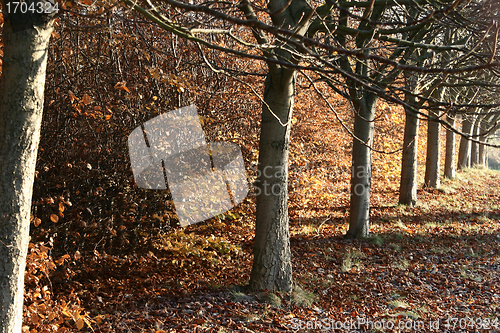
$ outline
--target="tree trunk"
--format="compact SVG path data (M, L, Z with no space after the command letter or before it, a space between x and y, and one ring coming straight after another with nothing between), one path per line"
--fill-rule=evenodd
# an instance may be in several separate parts
M479 165L486 167L487 167L486 163L487 159L487 149L488 147L482 144L480 145L479 146ZM483 137L480 137L481 142L486 142L487 137L481 136Z
M7 19L4 26L3 37L4 47L3 68L0 98L0 256L0 333L20 333L22 326L24 275L29 238L30 212L35 169L43 108L45 78L47 58L47 49L52 30L51 21L45 23L35 16L27 14L4 14Z
M354 135L352 156L350 213L350 224L346 238L368 238L369 232L370 199L371 191L371 176L372 150L374 130L374 118L378 97L369 93L365 93L359 100L353 102L356 112L354 126Z
M470 143L471 147L470 160L470 166L473 167L479 164L479 145L477 142L471 141ZM473 139L478 140L479 137L482 120L479 116L473 127L472 133L473 135Z
M404 148L402 155L401 179L400 183L399 204L413 206L416 204L417 198L417 163L418 141L419 118L408 111L407 110L405 117ZM405 100L410 104L415 104L415 98L408 93ZM409 100L410 97L413 100Z
M441 124L435 121L429 120L428 124L427 141L427 149L426 164L425 179L424 183L426 187L434 188L438 188L440 184L440 132ZM437 112L436 112L431 109L429 112L429 117L430 119L434 118L438 116Z
M452 130L447 130L446 135L446 146L445 165L444 176L450 179L454 179L456 175L455 161L456 157L455 140L455 134ZM447 122L453 127L455 127L456 121L456 116L448 114L447 117Z
M470 167L470 140L462 136L460 141L458 161L457 165L457 169L459 170ZM470 135L474 124L474 119L470 116L462 115L462 133Z
M483 144L480 144L479 147L478 153L479 157L478 163L482 166L487 167L487 153L488 147ZM484 133L489 130L489 126L491 126L491 123L492 117L484 117L486 118L481 122L480 133ZM478 138L481 142L486 143L487 141L487 136L489 135L482 135Z
M289 120L292 116L295 76L293 70L279 69L274 72L270 72L266 78L259 150L259 162L257 182L257 201L256 224L254 251L254 258L250 281L250 286L252 290L291 291L292 287L292 271L287 200L288 196L287 184L288 180L288 165L290 130Z

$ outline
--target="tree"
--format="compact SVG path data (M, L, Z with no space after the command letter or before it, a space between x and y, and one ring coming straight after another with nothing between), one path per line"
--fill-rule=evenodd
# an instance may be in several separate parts
M0 333L21 333L23 304L24 272L29 239L30 212L37 151L38 147L43 107L47 49L52 30L52 13L39 13L27 11L23 14L20 8L15 9L15 2L2 2L5 22L3 33L4 51L1 88L0 125L0 249ZM35 6L46 2L34 2Z
M463 136L460 141L457 169L459 170L470 167L470 153L471 141L467 137ZM472 135L472 131L475 119L469 114L464 113L466 114L462 114L462 133L468 135Z
M404 148L402 153L400 186L399 199L399 204L413 206L417 203L417 164L418 142L419 139L418 132L420 121L419 116L414 114L411 109L406 111L405 116L405 124L403 144ZM414 106L418 108L417 99L415 96L420 95L418 90L421 86L420 81L423 77L416 75L405 77L407 86L410 91L405 93L405 102L410 106Z
M429 112L429 119L427 137L427 144L426 167L424 185L430 188L438 188L440 185L440 167L441 131L441 124L436 121L440 115L436 109L430 107ZM441 103L444 93L443 89L435 89L433 98Z
M473 167L479 164L479 145L477 141L473 141L472 143L471 141L471 147L470 166ZM472 137L476 139L478 139L480 135L480 131L482 120L483 122L484 115L478 115L476 121L472 130Z
M282 49L265 51L268 70L265 86L259 148L259 160L257 185L259 189L257 196L256 237L254 248L254 260L251 277L250 286L254 289L262 289L288 291L292 290L292 279L291 256L289 240L288 215L288 163L290 132L296 71L283 65L298 63L298 59L294 58L291 52ZM311 21L302 19L310 15L311 9L305 1L294 1L289 7L285 1L270 1L268 7L273 25L295 30L298 36L304 36ZM249 2L242 2L238 7L248 21L257 20L257 15ZM264 46L271 42L260 32L254 29L253 34L258 44ZM137 5L137 9L151 19L156 19ZM160 22L160 26L170 29L164 22Z
M444 174L446 178L450 179L454 179L456 176L455 159L456 161L455 137L456 137L455 132L447 128L446 133L446 148L445 157ZM447 114L446 120L449 125L455 128L456 124L456 115L452 114Z
M405 121L404 139L403 144L404 146L402 160L400 185L399 204L413 206L416 204L417 198L417 163L418 141L418 130L420 121L419 117L407 111ZM407 102L411 103L411 97L407 97Z

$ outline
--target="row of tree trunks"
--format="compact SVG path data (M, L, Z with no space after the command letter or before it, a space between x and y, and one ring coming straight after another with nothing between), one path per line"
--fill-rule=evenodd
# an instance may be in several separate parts
M458 163L455 165L457 158L456 145L456 132L446 129L446 141L444 174L446 178L452 179L456 177L456 169L463 169L478 165L487 166L487 146L467 139L470 137L481 142L487 142L488 135L494 132L491 127L495 125L500 115L489 115L481 117L470 111L461 116L462 124L462 132L469 137L461 136L458 157ZM419 119L407 109L404 139L404 147L402 159L401 178L399 200L400 204L412 206L416 204L417 200L417 156ZM441 125L431 119L438 118L439 114L430 110L429 115L428 134L426 168L424 187L438 188L440 184L440 129ZM454 128L457 124L459 117L454 114L447 114L446 121ZM405 101L411 105L415 105L409 94Z
M457 167L459 169L468 168L476 166L487 166L487 154L488 150L486 146L478 142L486 143L489 135L495 132L496 128L495 123L500 119L500 115L496 114L490 115L483 115L470 113L462 117L462 132L470 136L474 141L468 140L463 137L461 138L458 162Z

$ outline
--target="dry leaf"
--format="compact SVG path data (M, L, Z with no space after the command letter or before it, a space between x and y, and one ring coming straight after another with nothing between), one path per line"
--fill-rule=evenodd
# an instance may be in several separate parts
M30 317L31 323L33 325L37 326L39 323L39 319L38 314L34 313L32 313Z
M120 81L122 82L117 82L114 87L115 89L119 90L123 90L130 93L130 90L126 87L126 83L128 82L125 81Z
M86 105L90 104L92 101L91 97L87 94L84 94L82 98L83 103Z
M76 324L78 330L82 329L84 325L84 322L81 316L77 321Z
M59 258L60 259L55 260L55 263L58 265L62 265L66 259L70 259L70 255L68 254L66 254Z

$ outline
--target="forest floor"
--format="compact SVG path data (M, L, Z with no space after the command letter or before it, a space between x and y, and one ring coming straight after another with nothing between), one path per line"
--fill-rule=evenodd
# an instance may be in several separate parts
M215 220L159 234L148 244L129 255L114 255L98 252L66 255L55 260L57 268L50 271L50 287L35 290L27 289L24 330L29 332L74 331L103 333L108 332L248 332L317 331L321 328L332 331L435 332L481 331L500 332L500 172L478 169L472 169L458 173L457 179L445 181L439 190L419 190L419 203L413 208L397 205L397 193L384 193L385 200L377 202L371 213L371 237L366 240L347 240L343 238L348 228L346 208L329 207L310 219L300 218L292 208L290 214L291 244L295 289L291 294L248 291L246 287L251 269L254 226L254 215L237 208ZM50 304L47 295L51 295L51 302L59 302L61 319L46 309Z

